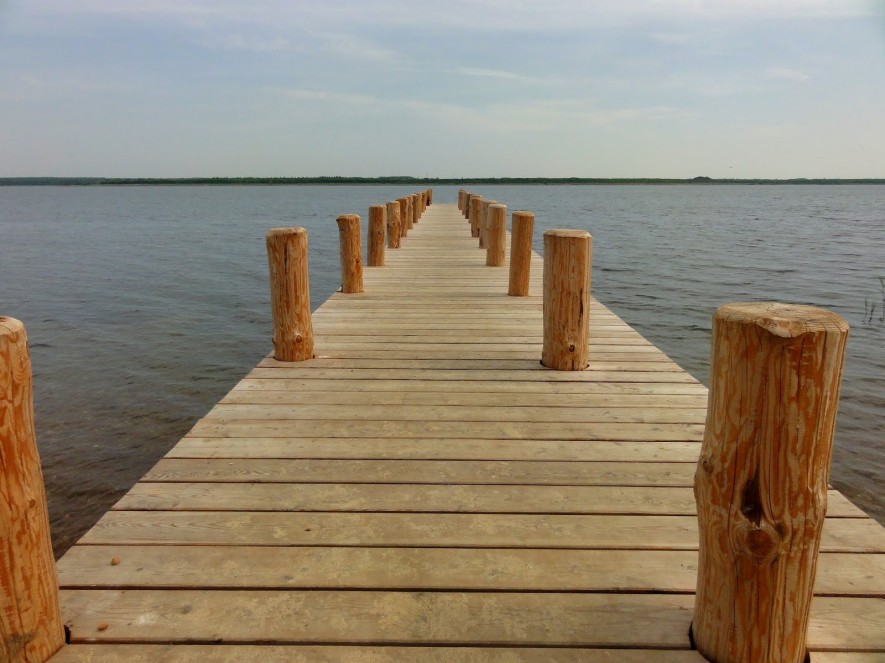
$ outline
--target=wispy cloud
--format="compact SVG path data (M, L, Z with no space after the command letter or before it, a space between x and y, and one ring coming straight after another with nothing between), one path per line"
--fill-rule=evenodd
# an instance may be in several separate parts
M336 0L321 3L293 2L289 0L264 0L260 2L244 3L239 0L81 0L75 3L65 0L33 0L25 11L46 14L104 14L122 19L175 21L190 25L196 23L260 24L292 27L309 25L330 28L350 25L431 26L440 29L463 27L481 30L493 25L495 30L574 30L614 24L628 24L660 19L667 20L759 20L793 18L838 18L885 14L885 4L868 0L631 0L588 2L584 0L550 0L544 3L514 3L510 0L454 0L444 3L433 0Z
M494 78L508 80L525 80L525 77L510 71L488 69L476 68L462 67L450 71L450 73L466 76L475 77Z
M770 78L798 82L804 82L810 80L811 76L801 71L795 69L784 67L771 67L766 70L766 76Z

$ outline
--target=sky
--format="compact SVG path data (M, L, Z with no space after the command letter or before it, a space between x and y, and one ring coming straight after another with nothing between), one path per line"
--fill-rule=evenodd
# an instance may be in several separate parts
M0 176L207 177L348 175L352 176L511 177L588 177L885 178L885 0L0 0Z

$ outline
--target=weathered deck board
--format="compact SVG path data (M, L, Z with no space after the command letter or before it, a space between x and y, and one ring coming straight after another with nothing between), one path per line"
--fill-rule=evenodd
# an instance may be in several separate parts
M706 389L598 301L591 305L590 368L573 374L548 371L539 365L541 337L541 258L533 256L531 298L506 297L507 268L487 268L466 223L451 206L433 205L404 241L402 250L387 250L386 267L365 269L365 294L332 296L314 315L317 358L297 365L264 359L59 562L63 609L74 642L53 658L53 663L238 661L519 662L703 663L688 642L697 559L697 524L691 485L705 419ZM809 639L812 663L880 663L885 653L885 530L831 489Z

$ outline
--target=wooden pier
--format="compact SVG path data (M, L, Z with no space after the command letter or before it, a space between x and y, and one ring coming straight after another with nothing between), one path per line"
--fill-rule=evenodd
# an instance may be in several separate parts
M555 372L540 365L542 342L542 258L533 254L529 297L508 297L508 268L490 266L455 205L434 204L383 259L385 266L364 268L364 293L336 293L312 315L316 358L292 364L265 358L58 562L62 615L72 642L52 658L53 663L242 661L481 662L703 663L689 639L698 564L698 523L692 486L704 429L708 390L604 306L592 301L588 370ZM885 661L885 529L831 489L808 635L811 663L872 663Z

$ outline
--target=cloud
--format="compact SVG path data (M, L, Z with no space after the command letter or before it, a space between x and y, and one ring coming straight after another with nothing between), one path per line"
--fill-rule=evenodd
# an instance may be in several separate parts
M885 3L862 0L597 0L549 0L543 3L508 0L451 0L445 3L427 0L330 0L322 3L267 0L244 3L238 0L89 0L33 0L18 11L36 14L100 14L133 21L155 20L186 25L257 24L287 29L308 26L333 30L355 25L394 27L413 26L437 30L464 28L480 31L571 31L611 25L626 25L649 21L722 20L757 20L803 18L834 18L885 15Z
M771 67L766 70L766 76L770 78L778 79L796 82L802 82L810 80L811 76L801 71L785 67Z
M525 80L526 77L520 75L509 71L476 68L462 67L448 72L451 73L465 76L478 77L495 78L509 80Z

